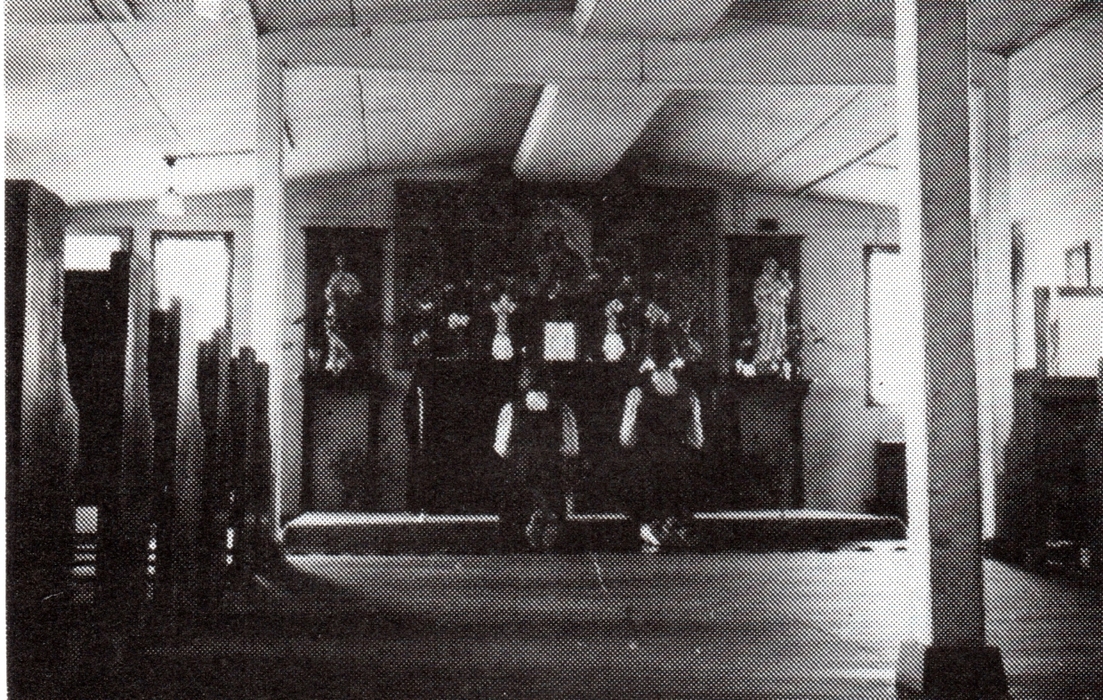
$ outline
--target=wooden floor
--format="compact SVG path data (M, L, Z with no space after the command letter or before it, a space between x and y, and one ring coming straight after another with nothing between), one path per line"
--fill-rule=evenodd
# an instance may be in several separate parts
M265 600L257 614L225 620L213 628L150 644L141 661L126 670L119 693L129 697L508 698L892 698L896 650L908 633L911 581L906 553L880 542L872 550L827 553L633 554L474 556L289 556L285 576L264 582ZM1088 584L1046 579L990 561L987 565L990 640L1002 647L1015 698L1099 698L1103 627L1099 589Z

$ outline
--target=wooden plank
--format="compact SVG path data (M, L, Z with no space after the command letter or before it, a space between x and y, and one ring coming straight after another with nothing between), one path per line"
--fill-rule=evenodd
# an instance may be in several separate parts
M834 32L819 32L793 27L766 25L736 26L719 38L701 42L683 42L661 39L596 38L574 34L569 13L546 13L453 19L374 27L368 36L362 30L324 27L266 34L264 40L270 60L291 65L309 64L462 75L489 81L549 83L573 80L591 80L687 88L741 85L889 85L893 78L893 43L889 39Z
M198 557L198 544L202 496L201 485L204 457L204 439L200 416L200 403L198 385L199 345L196 336L197 315L192 304L183 303L180 314L180 338L175 459L173 467L173 486L172 557L168 563L172 584L172 598L179 613L186 615L194 611L197 582L194 563Z
M873 553L680 556L599 555L591 556L291 557L288 565L318 585L299 593L285 591L272 600L275 624L228 627L150 650L148 666L164 688L179 688L179 696L202 689L259 697L301 686L313 697L378 696L398 697L505 696L509 697L892 698L896 648L906 633L913 583L907 553ZM1099 595L1088 587L1043 578L994 563L986 564L992 639L1003 648L1015 697L1092 697L1103 628Z

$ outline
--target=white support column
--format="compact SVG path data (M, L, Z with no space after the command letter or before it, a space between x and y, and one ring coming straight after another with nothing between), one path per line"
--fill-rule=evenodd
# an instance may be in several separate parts
M897 86L898 90L900 171L899 238L904 272L902 314L909 340L903 347L908 356L900 358L902 371L906 373L906 440L909 558L912 564L911 579L915 587L910 593L912 606L911 636L918 643L928 643L930 639L930 582L927 483L927 435L925 419L925 366L923 353L921 232L922 228L919 165L918 106L915 0L898 0L896 20L897 36Z
M1013 378L1015 367L1015 327L1012 279L1012 228L1007 199L1009 171L1010 125L1007 59L992 54L975 52L971 57L973 207L977 255L975 317L977 321L978 415L981 479L982 536L986 539L994 537L1000 529L997 490L1004 470L1005 454L1013 420Z
M897 55L902 173L901 246L922 304L922 358L912 358L918 392L909 415L908 456L913 504L919 506L911 539L919 560L928 555L930 589L929 638L903 647L898 665L897 688L901 697L960 698L1006 698L1007 686L999 650L985 646L985 634L980 465L974 305L975 259L971 203L972 177L970 166L970 59L967 37L967 1L897 0ZM922 633L924 609L921 604L916 627Z
M281 171L282 130L280 106L282 98L282 69L270 36L258 36L257 57L257 112L256 171L254 188L253 279L252 324L251 337L259 361L267 363L270 369L269 390L272 483L271 530L279 534L281 516L286 510L285 500L290 492L297 498L297 488L284 484L285 416L283 396L290 380L284 367L283 344L289 321L284 318L285 282L284 278L285 194Z

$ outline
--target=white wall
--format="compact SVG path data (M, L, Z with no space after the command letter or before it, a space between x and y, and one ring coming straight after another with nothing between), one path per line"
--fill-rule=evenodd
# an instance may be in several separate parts
M1009 95L1012 129L1010 161L1010 211L1023 232L1024 266L1017 323L1018 348L1017 367L1022 369L1035 367L1033 287L1065 284L1065 250L1090 239L1093 253L1093 285L1103 286L1103 59L1103 42L1098 41L1103 27L1103 12L1085 12L1074 20L1059 26L1012 56L1009 62Z
M1092 172L1082 168L1072 172L1059 162L1039 161L1036 167L1055 174L1051 182L1036 190L1032 195L1019 198L1015 219L1023 232L1024 260L1017 325L1018 347L1017 368L1023 369L1036 367L1034 325L1033 289L1038 286L1059 286L1065 284L1065 250L1086 240L1091 240L1093 286L1103 286L1103 162ZM1021 171L1013 176L1021 181L1025 179Z
M903 414L885 407L867 405L864 315L864 250L866 246L897 244L899 223L896 212L885 208L817 199L750 193L741 210L722 218L735 235L762 235L753 229L760 218L778 219L780 236L804 236L801 270L801 322L807 328L814 328L822 343L806 345L804 357L806 375L812 381L804 412L804 451L807 507L861 513L865 508L864 499L875 494L874 452L877 441L904 441ZM741 207L737 197L728 206Z

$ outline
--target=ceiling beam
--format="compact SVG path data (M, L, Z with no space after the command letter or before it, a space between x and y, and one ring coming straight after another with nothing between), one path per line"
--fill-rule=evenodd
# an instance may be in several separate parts
M262 26L261 33L290 30L322 25L338 27L367 27L382 25L535 12L571 12L575 5L574 0L389 0L313 0L309 2L291 2L287 0L249 0Z
M588 36L630 36L643 38L686 39L700 39L726 14L732 0L694 0L687 2L676 2L672 0L577 0L572 18L576 33Z
M612 171L666 97L666 91L645 87L588 83L547 84L535 110L514 161L514 173L521 179L590 181L599 179Z
M785 152L781 157L755 175L755 184L797 191L808 189L871 153L891 139L897 128L895 106L890 92L879 90L869 90L824 121L802 139L798 146Z
M90 0L96 12L102 20L112 22L134 22L136 19L131 8L125 0Z
M644 39L595 38L574 34L571 16L565 12L470 18L378 27L369 34L357 28L318 28L265 34L262 38L271 44L271 54L291 65L326 65L385 70L464 75L478 80L543 84L585 80L642 84L671 89L705 89L738 85L891 85L894 80L894 48L891 40L846 34L817 32L791 27L756 25L734 30L723 36L703 42Z

